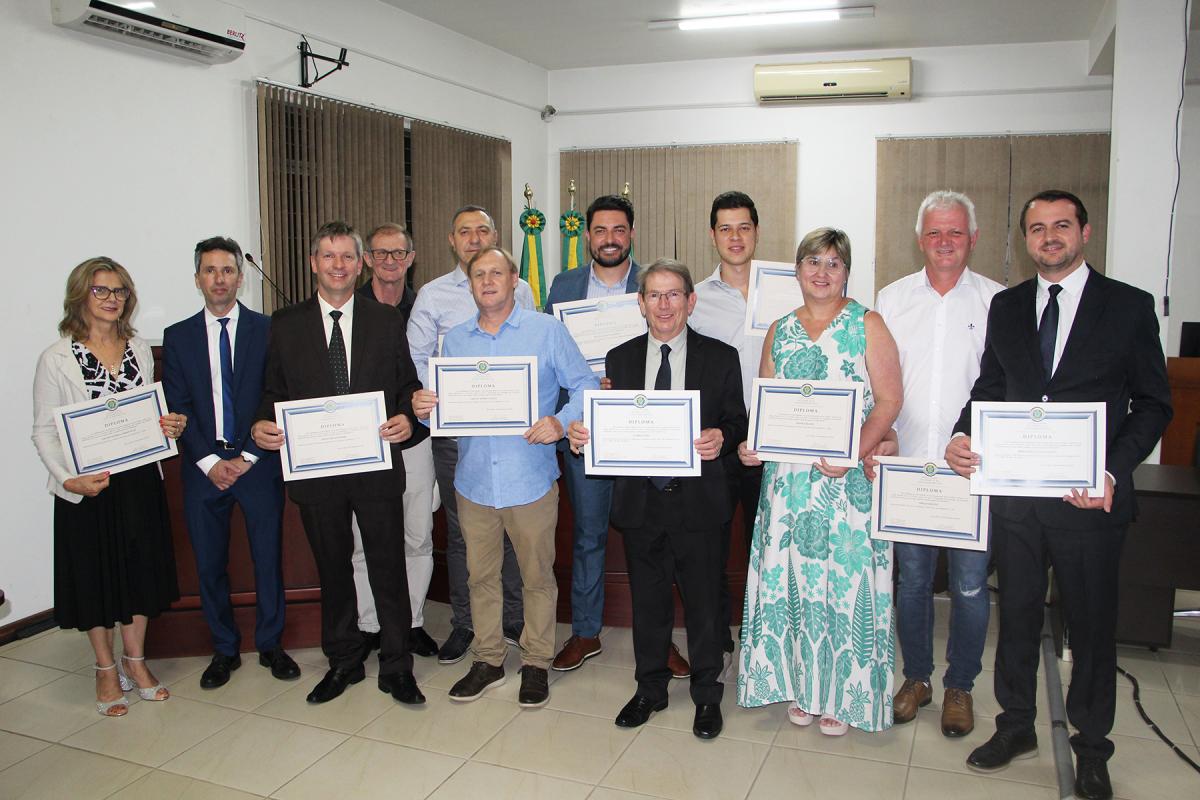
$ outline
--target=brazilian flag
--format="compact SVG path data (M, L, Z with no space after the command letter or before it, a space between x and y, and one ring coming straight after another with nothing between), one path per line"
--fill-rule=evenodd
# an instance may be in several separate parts
M561 267L563 271L573 269L585 263L583 244L583 233L585 226L585 217L577 210L571 208L560 217L561 248L562 252Z
M520 226L525 235L520 266L520 276L530 284L537 308L541 310L545 304L547 290L543 262L541 236L546 224L546 219L543 213L533 208L527 208L522 214L519 220Z

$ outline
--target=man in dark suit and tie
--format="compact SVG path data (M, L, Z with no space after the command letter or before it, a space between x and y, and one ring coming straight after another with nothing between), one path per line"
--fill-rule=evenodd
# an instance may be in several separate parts
M1034 726L1040 631L1043 623L1047 557L1054 570L1074 656L1067 706L1068 719L1078 732L1070 738L1077 761L1075 793L1087 799L1113 796L1106 763L1115 748L1109 738L1115 711L1117 583L1119 560L1127 526L1136 511L1132 471L1154 448L1172 415L1164 357L1151 295L1095 272L1084 262L1083 247L1091 233L1083 203L1070 192L1051 190L1035 194L1020 213L1021 228L1039 276L995 295L989 311L986 343L971 401L1106 402L1106 488L1100 497L1074 490L1062 498L992 497L991 535L999 583L999 631L994 692L1003 711L996 719L997 732L966 759L969 767L993 771L1037 749ZM970 448L970 403L963 409L945 456L954 471L967 477L981 460Z
M204 310L165 329L163 339L163 384L168 406L187 415L191 422L179 441L184 454L181 470L186 521L197 567L202 611L212 633L214 656L199 680L202 688L214 689L228 682L231 671L240 667L240 633L233 615L227 571L231 514L235 502L242 510L255 573L256 618L255 643L260 662L279 680L298 679L301 671L281 646L285 609L281 564L281 520L284 501L278 454L261 450L248 435L261 398L270 320L242 305L236 298L242 283L243 252L235 240L214 236L198 243L194 249L195 281L205 300Z
M358 519L381 634L379 688L404 704L421 704L425 699L415 683L408 643L411 615L406 579L402 502L405 480L401 443L409 447L425 435L423 428L415 433L411 394L421 387L409 354L402 317L396 309L354 294L363 258L362 239L352 227L340 221L324 224L311 241L310 264L318 287L314 297L273 313L263 396L251 434L262 449L279 450L284 444L283 433L275 423L275 402L362 392L383 391L388 419L380 428L380 437L392 445L392 469L290 482L288 492L299 508L321 580L322 647L331 669L307 697L309 703L325 703L364 678L362 638L357 628L357 606L351 559L353 544L351 513Z
M693 444L702 461L700 477L673 478L617 477L614 484L611 521L623 534L632 595L637 691L615 719L619 727L638 727L667 706L668 660L674 616L673 583L678 583L683 601L691 667L691 697L696 706L693 731L698 738L714 739L722 730L722 646L728 634L719 612L723 567L723 531L733 512L721 457L733 451L746 434L747 426L738 353L733 347L692 331L686 323L696 303L693 281L685 264L661 258L639 274L639 302L650 332L613 348L606 357L606 373L614 389L700 390L700 435ZM576 421L567 430L573 448L583 447L590 432Z

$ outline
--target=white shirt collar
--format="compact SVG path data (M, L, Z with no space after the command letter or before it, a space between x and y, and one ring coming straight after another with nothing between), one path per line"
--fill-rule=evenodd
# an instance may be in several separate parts
M318 293L317 297L323 316L327 318L330 312L336 310L342 312L342 319L347 319L351 317L353 313L354 301L354 293L350 297L340 308L336 308L329 303Z
M235 302L230 311L223 317L229 319L235 323L238 320L240 312L240 304ZM205 306L204 311L205 322L206 326L217 324L220 318L216 316Z
M1090 270L1085 260L1081 265L1067 276L1057 283L1066 293L1076 298L1080 297L1089 275ZM1039 273L1037 277L1039 294L1043 295L1047 294L1052 282L1048 281Z

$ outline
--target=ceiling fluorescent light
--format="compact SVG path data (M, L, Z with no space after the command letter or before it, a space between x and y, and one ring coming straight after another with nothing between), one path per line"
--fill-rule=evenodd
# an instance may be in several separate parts
M651 21L648 26L651 30L676 27L681 30L707 30L831 21L855 17L874 17L875 6L849 7L750 13Z

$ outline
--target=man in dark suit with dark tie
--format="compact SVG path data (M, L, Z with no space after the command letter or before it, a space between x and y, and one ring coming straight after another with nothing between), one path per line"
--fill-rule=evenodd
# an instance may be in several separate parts
M260 449L248 435L261 398L269 329L268 318L245 307L236 298L242 283L243 252L235 240L214 236L198 243L194 249L195 283L206 301L204 310L165 329L163 339L163 384L168 406L187 415L190 422L179 442L183 452L181 472L186 520L196 562L203 614L212 634L214 656L199 680L202 688L214 689L228 682L231 671L240 667L240 635L230 600L228 561L231 513L235 503L241 508L254 567L256 606L255 644L261 665L270 668L273 676L284 681L300 677L300 669L281 646L285 609L281 564L281 520L284 501L278 454Z
M1091 233L1083 203L1069 191L1049 190L1034 196L1020 213L1021 228L1039 276L995 295L992 301L979 376L971 392L971 401L1106 402L1106 488L1100 497L1074 491L1062 498L992 497L991 534L999 584L999 631L994 692L1003 711L996 719L996 734L968 756L967 765L980 770L995 770L1037 749L1034 727L1040 632L1043 623L1047 557L1054 570L1074 656L1067 706L1068 719L1078 732L1070 738L1077 761L1075 793L1087 799L1113 796L1106 764L1115 747L1108 738L1115 712L1117 582L1119 561L1127 526L1136 511L1132 471L1154 449L1173 413L1153 299L1148 293L1098 274L1084 262L1083 247ZM962 411L945 458L957 473L968 476L981 461L970 449L970 403Z
M668 660L674 616L673 584L678 583L684 606L691 671L691 697L696 706L693 731L698 738L713 739L722 731L722 646L728 634L719 612L723 567L723 531L733 512L721 457L733 451L746 434L747 425L738 355L734 347L694 332L686 322L696 303L693 281L685 264L661 258L639 274L639 302L650 332L613 348L606 357L606 373L614 389L700 390L700 435L693 444L702 461L700 476L665 479L630 476L615 478L610 520L623 534L632 595L637 691L615 719L619 727L638 727L667 706ZM589 432L578 422L569 425L570 442L575 449L587 443Z
M402 317L396 309L354 294L363 259L362 239L352 227L340 221L324 224L311 241L310 263L318 290L312 298L273 313L262 402L251 434L262 449L280 450L285 440L275 421L275 402L362 392L383 391L388 419L380 428L380 437L391 444L392 467L388 470L293 481L288 486L289 495L299 508L321 580L322 647L331 669L307 697L309 703L325 703L365 677L351 561L352 548L351 513L357 516L381 633L379 688L404 704L420 704L425 700L414 680L408 643L411 615L406 579L402 503L405 480L401 443L410 447L426 435L422 425L415 435L411 396L420 386L409 352Z

